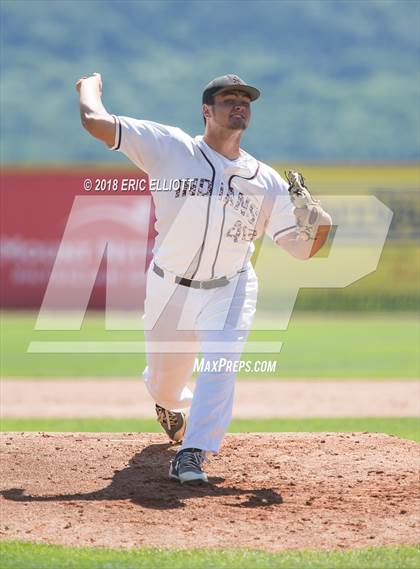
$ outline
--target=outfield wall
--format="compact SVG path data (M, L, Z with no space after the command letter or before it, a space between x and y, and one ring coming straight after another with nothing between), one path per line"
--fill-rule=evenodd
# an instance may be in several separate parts
M40 308L71 212L80 197L89 205L79 224L76 237L62 245L60 270L56 272L62 289L58 305L69 308L89 281L94 285L88 305L93 308L104 307L107 285L124 291L121 308L137 308L143 305L145 268L150 259L153 242L153 212L146 177L139 170L86 166L82 168L4 168L1 177L1 211L0 306L6 308ZM375 272L345 289L303 289L299 294L296 306L299 310L414 310L418 305L419 261L418 223L420 210L418 187L418 169L414 166L330 166L306 165L301 167L315 192L327 194L373 194L393 211L393 219L378 268ZM259 306L271 310L276 294L276 270L281 278L280 264L274 252L268 273L259 275L269 284ZM362 230L374 222L365 211L349 210L348 215ZM123 189L125 179L138 180L137 188ZM83 187L86 179L92 180L93 187L89 191ZM105 239L112 240L112 246L104 247Z
M87 169L33 170L20 170L6 169L1 175L1 306L9 308L38 308L42 302L60 246L61 255L57 275L61 289L60 307L71 307L71 299L79 294L86 285L86 281L93 278L94 285L88 305L93 308L104 307L107 283L112 279L113 285L123 290L125 299L136 298L136 305L141 304L144 296L144 265L149 260L153 239L153 218L149 208L143 208L142 204L151 201L148 190L136 192L114 192L111 185L97 191L94 186L89 192L84 188L87 178L93 182L97 179L117 180L118 187L122 187L122 180L136 178L146 182L144 173L123 170L107 171L105 175ZM73 235L68 239L62 239L69 229L72 207L74 211L80 197L84 203L83 211L78 220L77 238ZM107 236L112 243L112 267L109 266L110 247L104 248L104 240ZM125 307L132 307L129 302Z

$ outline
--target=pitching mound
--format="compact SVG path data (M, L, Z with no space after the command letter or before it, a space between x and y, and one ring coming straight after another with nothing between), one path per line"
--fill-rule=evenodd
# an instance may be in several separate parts
M238 548L245 547L278 550L294 548L345 548L391 544L415 544L419 535L419 491L418 487L419 447L416 443L381 434L265 434L227 435L221 452L206 465L211 484L189 488L167 478L168 465L175 452L163 435L140 434L65 434L5 433L1 436L4 450L2 459L1 538L81 546L138 547L142 546L183 548L202 547Z

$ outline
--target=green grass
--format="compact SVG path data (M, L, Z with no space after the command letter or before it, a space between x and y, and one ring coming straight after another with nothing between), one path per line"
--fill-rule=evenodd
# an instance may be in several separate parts
M233 419L228 432L234 433L247 432L380 432L411 440L420 441L420 422L416 417L393 418L384 418L358 417L356 418L320 418L298 419ZM70 432L162 432L161 428L155 419L42 419L28 418L20 419L8 418L1 420L1 431Z
M142 569L215 569L381 569L417 569L420 560L419 549L413 546L370 548L345 551L319 551L305 550L274 553L252 550L180 550L145 549L128 551L122 550L83 548L75 548L19 542L5 542L0 545L2 569Z
M260 312L258 322L268 330L254 330L250 335L250 340L255 342L282 341L283 346L280 354L244 354L243 359L264 359L277 361L276 373L266 374L263 377L296 378L416 378L420 376L419 337L419 324L416 316L409 313L348 314L344 313L308 314L297 313L293 316L287 331L270 330L276 322L275 316L266 320ZM104 317L102 313L88 313L80 331L35 331L36 312L2 312L2 348L1 371L3 377L130 377L140 375L145 364L144 354L43 354L26 352L30 341L121 341L125 340L140 341L143 337L142 331L104 331ZM240 374L241 378L254 379L252 374Z

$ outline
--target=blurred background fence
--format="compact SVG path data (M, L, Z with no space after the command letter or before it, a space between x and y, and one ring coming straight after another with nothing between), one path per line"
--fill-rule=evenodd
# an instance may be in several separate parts
M418 172L416 166L400 165L347 167L343 166L318 166L301 164L301 168L317 194L352 195L363 193L376 196L393 211L393 219L377 271L343 289L324 288L318 289L301 289L295 308L300 311L335 310L357 311L376 310L414 310L418 304L419 252L419 195L416 187ZM82 168L39 169L4 169L1 180L2 211L1 216L1 307L39 309L75 197L89 194L89 200L95 200L99 194L93 190L90 194L83 190L84 179L107 179L140 178L145 175L132 169ZM145 250L149 261L154 238L152 221L146 208L135 213L139 231L127 234L127 217L123 216L116 223L102 207L103 201L96 215L102 215L105 223L113 223L112 238L120 249L118 268L114 273L124 294L133 297L138 304L138 297L144 295L143 262L138 252L137 263L133 261L133 248ZM102 260L89 304L90 308L102 308L105 302L106 280L106 254L94 239L75 242L66 253L68 263L61 278L66 283L70 294L73 287L80 287L87 277L79 268L81 256L86 259L85 272L89 267L89 260L99 255ZM272 260L259 275L267 283L264 296L260 297L260 307L269 310L274 306L283 267L273 250ZM349 219L364 232L369 223L375 222L363 208L347 210ZM137 294L129 289L130 282L135 282L140 289ZM148 199L149 192L140 192L140 199Z

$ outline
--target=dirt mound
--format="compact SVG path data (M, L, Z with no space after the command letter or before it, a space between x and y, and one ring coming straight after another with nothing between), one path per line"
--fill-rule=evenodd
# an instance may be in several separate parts
M342 548L417 543L419 534L419 491L418 487L419 447L416 443L385 435L361 433L329 434L242 434L228 435L219 454L211 459L206 468L211 482L208 486L188 487L167 479L168 464L177 449L166 443L165 435L139 434L68 434L4 433L1 437L3 446L0 538L82 546L135 547L246 547L279 550L294 548Z

